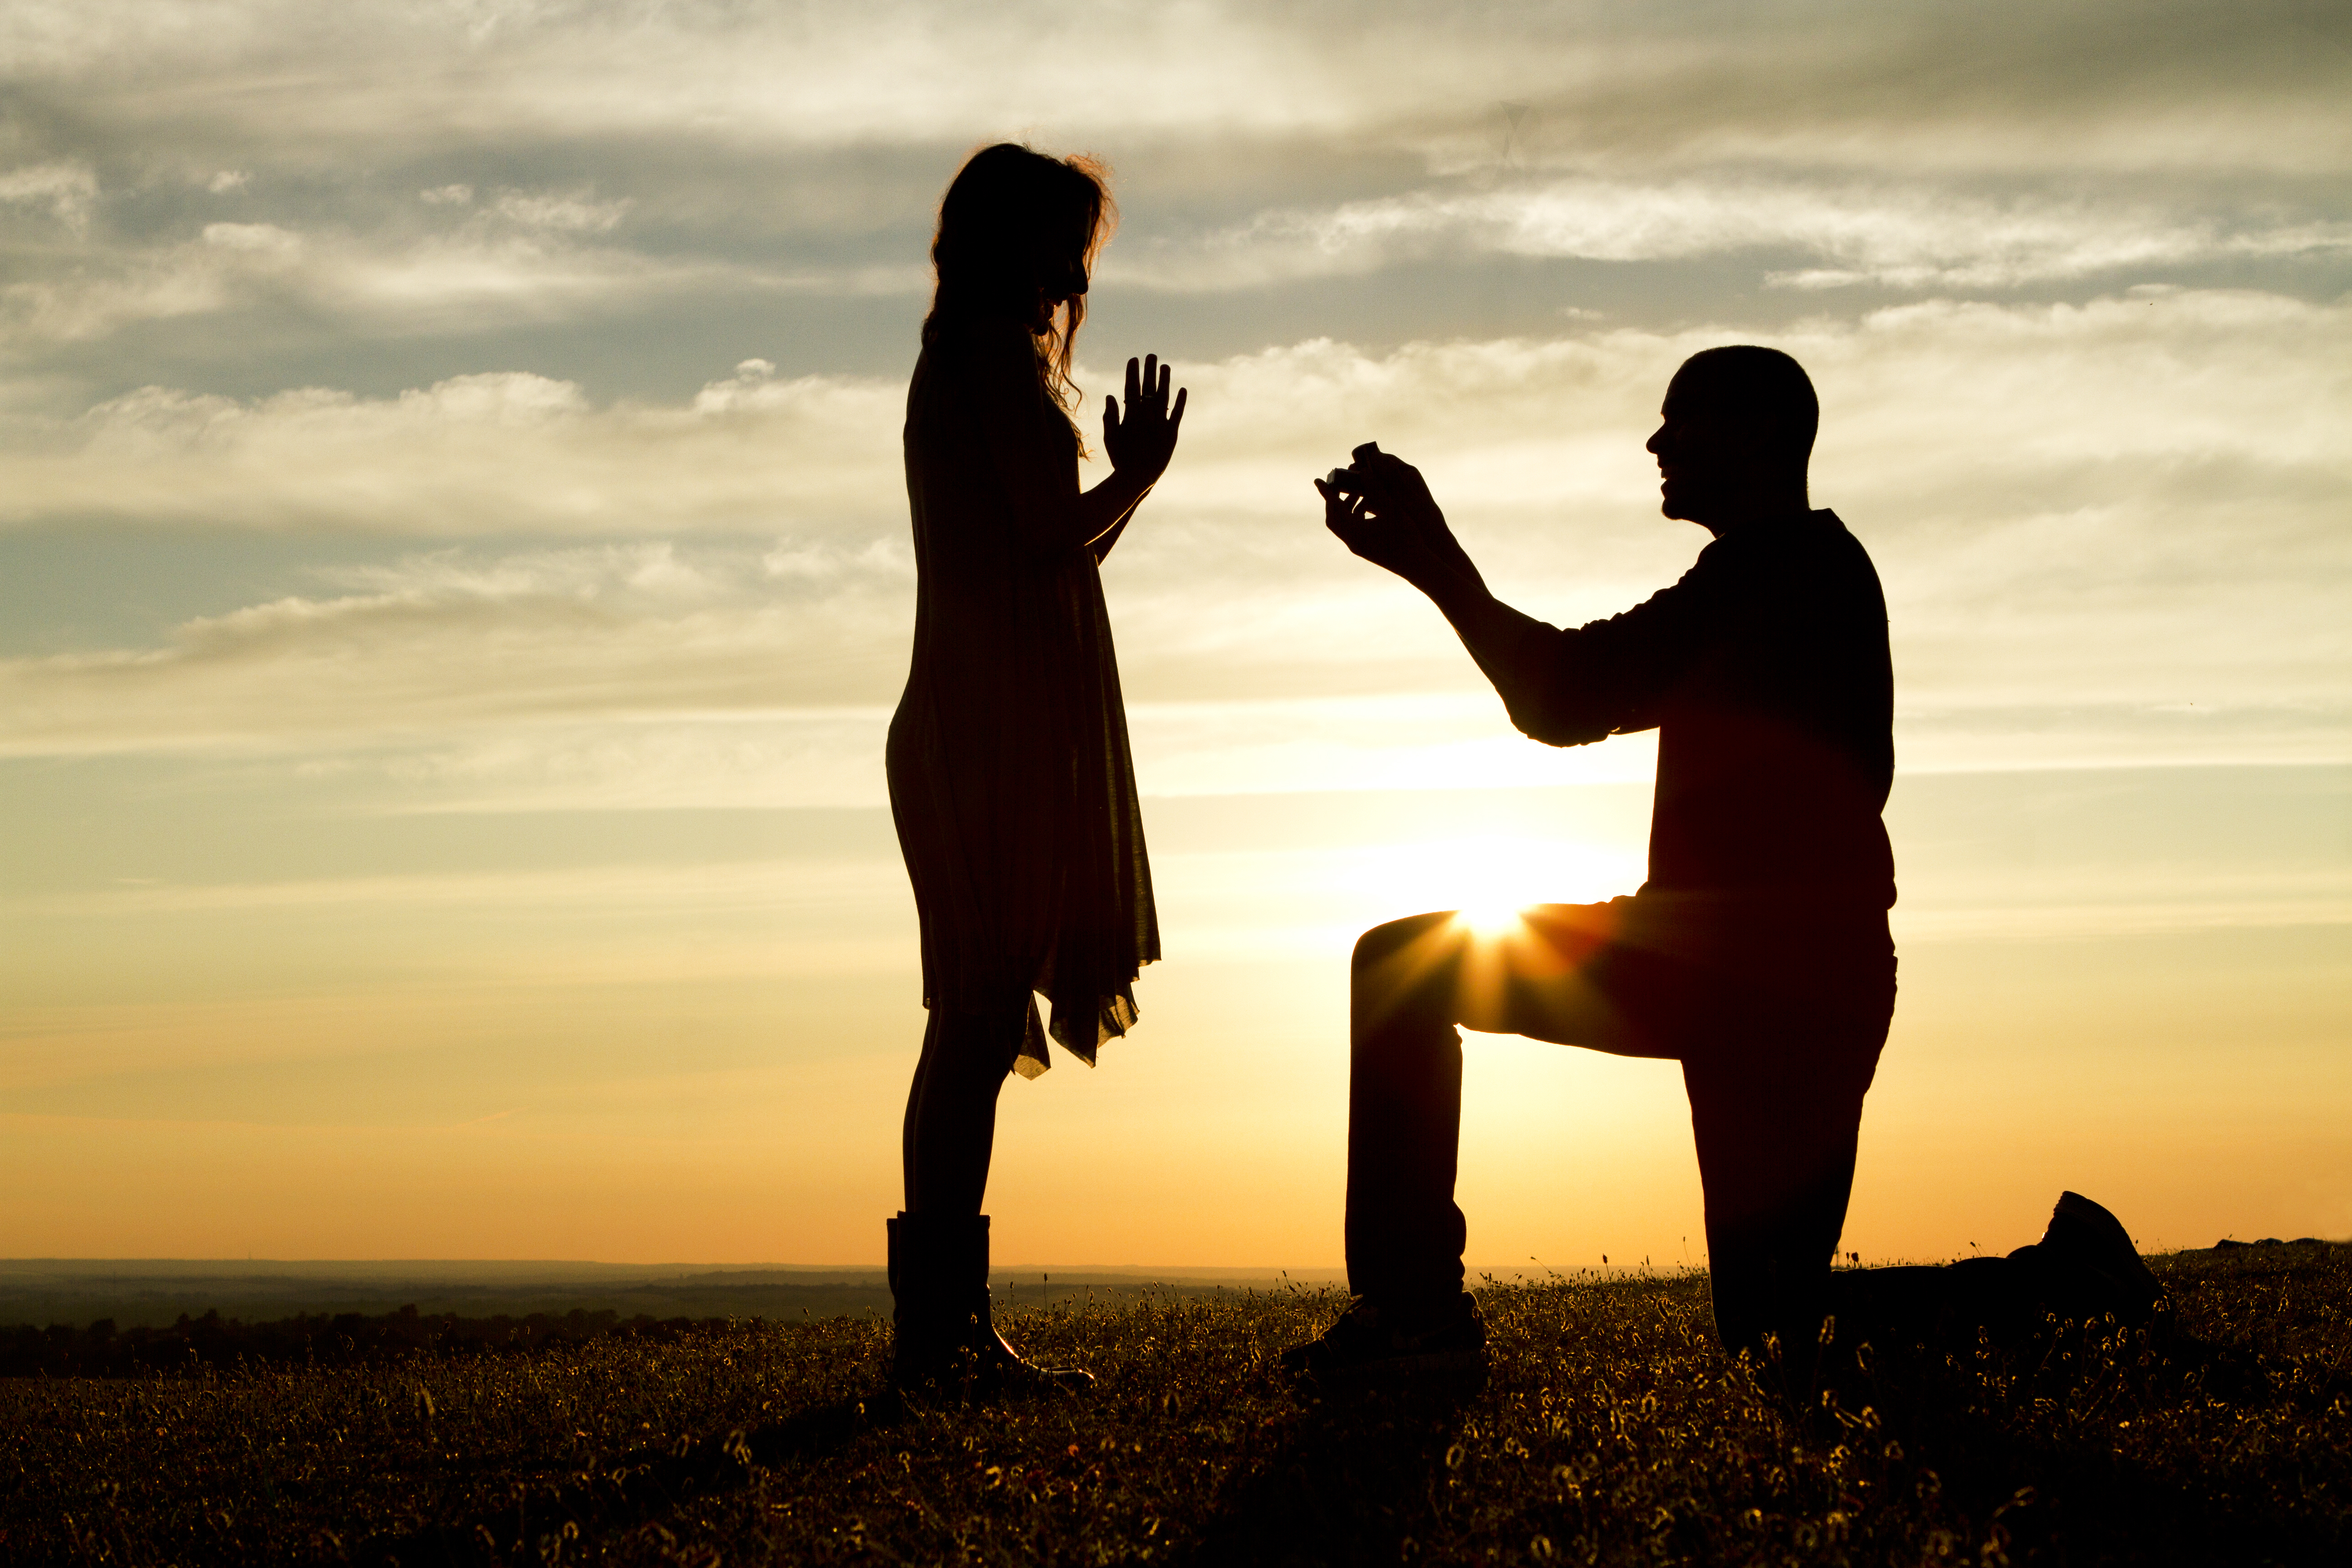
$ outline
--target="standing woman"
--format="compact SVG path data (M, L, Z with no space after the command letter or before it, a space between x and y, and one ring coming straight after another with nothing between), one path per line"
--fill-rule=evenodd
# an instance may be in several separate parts
M932 250L937 286L909 394L903 447L919 582L911 672L887 743L889 798L919 914L928 1026L903 1124L905 1210L888 1225L895 1326L894 1380L902 1384L963 1376L987 1386L1085 1385L1086 1373L1045 1371L1022 1360L991 1326L987 1215L982 1214L1000 1088L1013 1069L1033 1078L1049 1066L1034 992L1051 1001L1050 1035L1091 1066L1098 1046L1136 1021L1132 980L1160 948L1117 667L1097 567L1171 458L1185 400L1155 359L1128 363L1125 405L1106 398L1102 436L1112 475L1081 492L1070 367L1092 262L1116 216L1098 164L1003 143L975 153L947 189Z

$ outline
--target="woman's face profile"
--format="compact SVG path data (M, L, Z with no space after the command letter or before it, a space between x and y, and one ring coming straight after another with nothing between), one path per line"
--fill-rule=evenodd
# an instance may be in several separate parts
M1090 237L1084 223L1073 226L1074 232L1058 246L1045 250L1038 258L1035 294L1030 325L1033 333L1043 334L1052 330L1055 313L1065 301L1087 293L1089 282L1086 263L1087 244Z

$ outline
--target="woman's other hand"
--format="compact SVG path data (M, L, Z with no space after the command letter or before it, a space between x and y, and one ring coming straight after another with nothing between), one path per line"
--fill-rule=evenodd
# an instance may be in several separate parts
M1140 363L1131 357L1127 365L1124 417L1118 399L1106 397L1103 428L1105 450L1116 471L1150 486L1166 470L1175 447L1187 395L1185 389L1178 388L1170 401L1171 370L1149 354Z

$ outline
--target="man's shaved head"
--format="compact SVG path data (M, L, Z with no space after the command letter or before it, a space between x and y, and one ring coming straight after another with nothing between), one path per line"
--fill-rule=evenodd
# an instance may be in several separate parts
M1807 468L1819 422L1819 404L1810 379L1794 359L1779 351L1750 344L1707 349L1687 359L1675 374L1664 396L1661 426L1647 445L1659 459L1664 515L1698 522L1717 533L1749 517L1802 510L1808 507Z
M1812 384L1801 364L1784 352L1756 345L1730 345L1704 350L1686 360L1675 375L1668 395L1686 398L1706 416L1756 426L1775 455L1801 464L1809 458L1819 425L1819 403Z

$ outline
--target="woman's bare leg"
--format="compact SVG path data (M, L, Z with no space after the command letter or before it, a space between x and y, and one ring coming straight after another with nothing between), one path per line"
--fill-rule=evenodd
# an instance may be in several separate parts
M989 1389L1083 1391L1093 1380L1082 1370L1041 1368L1026 1361L995 1331L989 1292L989 1220L980 1213L991 1162L997 1098L1032 1018L1024 994L1006 1006L985 1012L933 1011L908 1098L903 1133L905 1212L889 1221L891 1289L894 1296L893 1378L901 1387L961 1377Z
M976 1215L981 1212L992 1156L998 1096L1017 1051L1027 1017L1025 998L1003 1010L982 1013L954 1013L933 1008L908 1096L902 1137L905 1210L909 1213L944 1217Z

